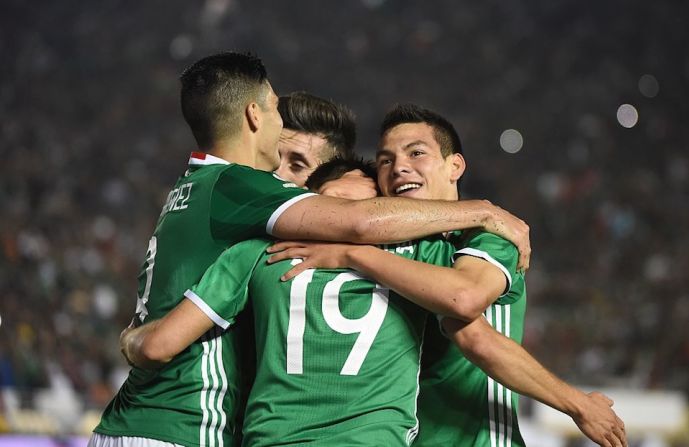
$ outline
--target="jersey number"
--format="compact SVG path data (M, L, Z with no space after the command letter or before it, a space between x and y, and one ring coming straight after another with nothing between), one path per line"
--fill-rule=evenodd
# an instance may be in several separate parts
M146 280L143 292L140 296L137 296L137 303L135 312L142 323L143 323L148 313L146 305L149 297L151 286L156 253L157 253L157 239L154 235L149 241L146 257L146 268L145 270Z
M344 282L366 279L354 272L345 272L339 274L325 285L322 300L322 311L324 319L328 326L338 333L345 334L359 333L359 335L340 372L341 375L357 375L363 363L384 320L388 306L388 289L376 284L372 292L372 299L369 313L357 319L350 319L342 315L339 308L339 292ZM287 374L303 374L303 341L306 318L306 290L313 277L314 269L309 269L295 277L291 287L289 317L287 336Z

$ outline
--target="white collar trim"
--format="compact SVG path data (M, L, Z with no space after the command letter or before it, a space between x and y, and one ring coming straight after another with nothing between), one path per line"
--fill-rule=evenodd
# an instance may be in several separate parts
M219 164L223 164L227 165L232 164L226 160L206 153L200 152L192 152L189 159L189 166L197 166Z

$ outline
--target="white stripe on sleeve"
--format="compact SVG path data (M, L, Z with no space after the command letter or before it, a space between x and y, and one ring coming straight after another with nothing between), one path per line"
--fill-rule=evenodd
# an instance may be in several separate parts
M184 293L185 297L190 300L205 314L217 325L224 329L226 329L232 324L221 317L200 297L195 293L189 289Z
M268 221L266 227L266 231L269 235L273 236L273 228L279 217L292 205L303 199L316 195L318 195L314 193L307 193L294 197L284 203L273 212Z
M512 284L512 278L510 273L505 267L486 252L481 250L476 249L467 247L457 251L453 256L453 262L461 255L467 255L480 258L485 260L499 268L503 273L507 279L508 285L505 290L502 296L508 293L511 288Z

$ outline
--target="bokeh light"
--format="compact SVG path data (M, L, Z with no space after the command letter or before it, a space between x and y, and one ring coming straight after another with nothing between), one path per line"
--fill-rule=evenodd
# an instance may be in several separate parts
M175 37L171 42L169 48L170 54L173 59L178 60L182 60L188 57L191 53L194 47L193 42L190 36L185 34L182 34Z
M644 96L648 98L652 98L656 97L659 92L659 84L656 78L652 75L648 74L644 74L639 80L638 85L639 90L642 94Z
M508 153L516 153L520 151L523 145L523 138L520 132L514 129L508 129L501 133L500 140L500 145L503 150Z
M637 123L639 117L637 109L633 106L629 104L622 104L617 111L617 119L620 125L626 128L630 128L634 127Z

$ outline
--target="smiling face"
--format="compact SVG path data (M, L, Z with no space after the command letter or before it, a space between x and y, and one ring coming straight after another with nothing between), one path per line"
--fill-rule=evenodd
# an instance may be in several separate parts
M459 154L452 154L446 157L442 155L440 146L435 137L433 128L425 123L403 123L388 130L381 139L376 159L379 188L384 196L442 200L458 200L457 181L464 172L465 164L463 157Z
M304 186L306 180L311 173L324 161L323 157L331 152L328 148L327 141L322 137L316 135L288 129L283 129L278 142L278 150L280 158L280 165L275 172L282 179L293 182L298 186Z

